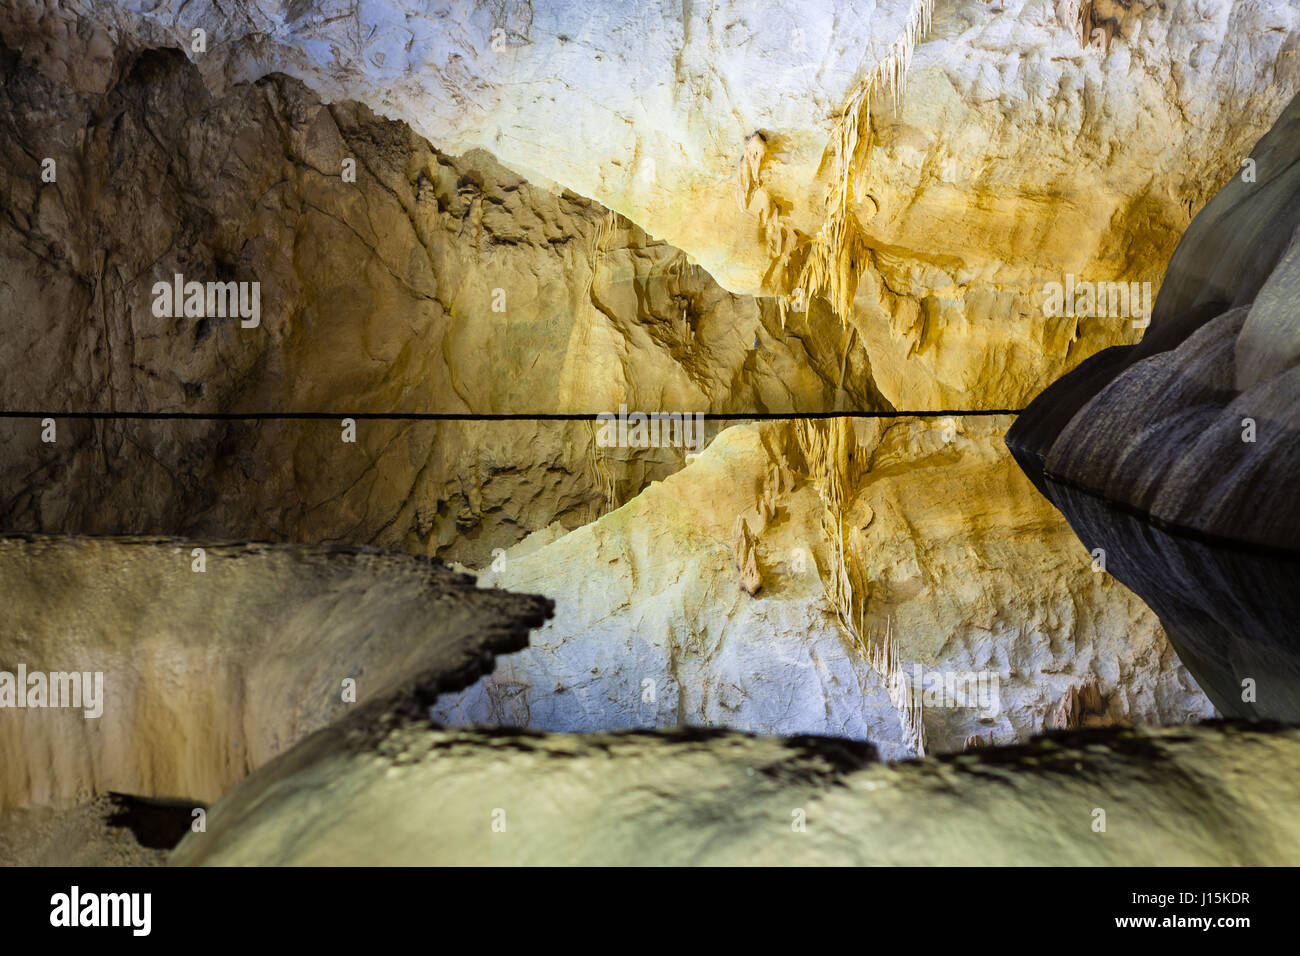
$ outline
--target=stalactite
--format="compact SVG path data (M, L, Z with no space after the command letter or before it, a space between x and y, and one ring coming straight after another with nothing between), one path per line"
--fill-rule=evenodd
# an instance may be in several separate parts
M870 592L869 574L863 560L867 547L864 533L855 526L845 533L845 512L852 495L868 465L868 457L860 444L851 418L835 418L827 423L800 420L795 427L795 436L803 454L810 479L816 484L823 505L822 528L829 546L829 568L822 582L826 597L846 631L860 645L869 663L885 684L908 741L919 757L924 755L926 746L921 698L907 682L893 639L892 618L882 636L874 642L868 637L866 623Z
M616 481L611 468L601 452L597 437L595 422L588 419L585 423L590 441L590 460L594 477L605 498L605 513L610 513L618 507Z
M918 756L925 756L927 743L923 719L924 713L923 700L918 688L913 688L907 681L905 672L894 641L892 618L887 618L886 628L880 640L872 644L872 666L883 678L892 703L898 713L901 726L908 741Z
M1114 37L1120 34L1120 23L1117 15L1108 16L1099 8L1097 0L1063 0L1058 7L1058 19L1069 28L1082 49L1099 48L1104 56L1108 54ZM1113 3L1107 4L1113 14L1126 12L1132 3Z
M1055 729L1079 729L1089 717L1098 718L1105 715L1105 705L1096 678L1091 678L1080 685L1072 685L1063 696L1057 707L1051 716L1050 725Z
M762 581L761 573L758 565L756 548L751 547L747 555L744 567L741 574L741 585L748 594L754 595L761 589Z
M864 232L856 217L844 207L833 207L821 229L806 246L807 253L795 284L805 302L814 297L824 298L847 327L859 279L870 260L870 251L866 244Z
M914 0L904 29L875 68L855 89L835 123L832 135L832 188L823 225L809 245L807 257L796 283L806 298L819 295L827 299L843 322L847 324L858 280L869 258L863 230L849 209L855 172L860 170L860 154L869 143L871 101L877 92L888 93L896 112L903 83L916 44L930 29L934 0Z
M760 181L761 167L766 155L767 143L766 137L760 132L755 132L746 139L744 151L738 166L736 186L736 199L742 212L747 210L752 195Z
M749 547L749 531L747 523L742 515L738 515L733 525L732 541L733 553L733 560L738 570L743 568Z
M787 223L778 201L758 185L768 140L759 132L748 137L739 165L736 184L737 201L742 210L749 210L752 196L759 192L758 215L770 261L769 273L780 277L775 286L784 289L778 300L781 325L784 330L793 297L797 295L804 309L813 296L825 298L847 327L859 278L871 259L863 228L850 209L855 174L861 175L860 154L870 139L860 134L870 128L871 99L878 93L889 94L895 111L916 43L930 30L934 0L913 0L904 28L869 75L854 88L831 133L832 175L826 199L827 208L819 231L809 240ZM789 274L795 259L802 258L802 264L794 277Z
M743 515L737 517L733 530L733 559L740 574L740 582L743 589L751 595L755 595L762 585L762 578L757 556L756 539L751 533L748 523Z
M826 423L804 420L796 423L796 437L811 477L817 483L824 502L836 513L841 513L846 503L846 492L854 487L866 466L867 456L859 445L853 421L847 417L832 418Z

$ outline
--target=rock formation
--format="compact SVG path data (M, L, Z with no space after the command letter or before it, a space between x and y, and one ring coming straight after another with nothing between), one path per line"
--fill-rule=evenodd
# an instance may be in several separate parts
M1108 56L1082 49L1048 2L1004 9L958 0L939 5L926 40L916 45L896 109L887 90L871 121L872 145L846 214L862 224L864 241L851 316L838 315L819 297L794 316L793 333L851 354L846 384L868 374L888 402L899 408L1017 408L1100 347L1139 339L1124 317L1044 317L1042 285L1070 274L1106 281L1158 282L1181 231L1297 90L1300 13L1290 2L1169 4L1142 12L1140 32L1116 39ZM764 285L772 263L767 235L735 198L737 167L756 130L767 137L763 187L781 206L781 223L810 237L820 234L832 175L834 118L848 115L862 83L897 50L917 12L916 0L891 0L867 7L841 0L766 11L746 2L637 3L599 10L567 2L500 5L489 10L454 1L435 11L405 2L333 5L328 16L303 5L177 0L147 5L96 0L83 9L8 1L0 18L10 46L78 90L103 90L137 50L167 46L188 56L207 87L219 94L278 70L297 78L330 102L354 101L407 124L446 155L486 150L532 184L589 197L689 255L729 291L753 296L790 291ZM195 29L205 31L206 51L193 50ZM339 158L332 152L320 171L332 175ZM842 319L855 331L849 345L841 334Z
M1291 2L829 0L768 8L741 0L619 3L206 0L0 1L0 583L0 863L1294 863L1297 732L1275 724L1194 724L1220 715L1300 721L1300 659L1294 641L1300 512L1288 491L1297 468L1299 246L1300 10ZM102 710L16 706L18 668L61 693L74 675L103 675ZM660 430L658 416L690 413L692 432Z
M967 754L894 765L874 764L870 747L817 738L771 739L716 732L576 736L432 729L421 721L351 719L346 726L321 732L238 786L212 809L207 833L187 835L171 858L177 864L248 865L482 864L649 865L1296 865L1300 826L1292 809L1300 798L1300 730L1226 725L1143 731L1109 729L1046 737L1016 748L981 748ZM331 800L313 796L328 783Z
M12 214L0 227L0 253L8 278L0 293L7 321L4 354L26 371L0 380L2 407L55 413L59 443L43 444L39 419L0 422L5 526L13 530L188 534L209 537L352 541L476 561L555 520L576 528L608 505L581 423L361 422L353 446L340 442L340 420L349 412L592 412L619 407L731 408L826 406L833 391L818 378L838 375L839 351L829 340L815 359L794 339L754 360L750 341L765 321L756 302L727 294L676 251L625 222L605 233L597 262L589 252L609 217L591 202L534 189L481 152L458 160L439 154L404 128L351 104L326 107L299 85L277 77L212 98L180 55L152 51L124 64L117 84L106 94L76 93L5 56L3 182ZM154 316L152 286L177 274L261 281L263 324L251 331L233 321ZM320 422L87 422L57 417L62 412L339 412L339 418ZM683 464L681 449L612 449L602 461L623 499ZM39 157L57 157L55 184L42 184ZM357 184L341 180L341 162L357 159ZM684 309L691 324L690 346L674 328ZM495 357L497 374L482 374L483 354ZM494 288L503 291L504 312L492 311Z
M735 515L750 515L749 527L758 528L758 500L776 461L802 461L798 422L728 427L695 462L597 521L569 533L557 528L529 537L479 573L483 583L555 599L556 616L533 635L528 649L501 659L491 677L435 703L432 715L442 723L577 731L705 725L769 734L821 734L869 741L889 760L916 755L914 719L902 712L915 694L930 751L959 751L970 734L993 732L1000 742L1022 741L1052 725L1051 716L1068 690L1094 679L1103 693L1110 722L1177 724L1210 717L1213 710L1168 645L1154 615L1094 563L1056 511L1033 490L1001 443L1007 421L971 417L949 443L943 430L917 420L848 423L848 429L813 423L823 458L791 471L777 518L751 543L762 571L763 589L752 599L738 585ZM840 542L826 532L823 488L835 479L846 527L860 530L851 551L854 615L850 629L831 594ZM857 465L828 467L829 454ZM838 450L825 452L827 435L837 435ZM882 656L886 632L893 650Z
M1160 616L1181 655L1223 713L1300 720L1300 651L1291 635L1300 578L1300 511L1293 496L1279 495L1300 469L1300 332L1293 303L1300 284L1300 205L1300 101L1294 101L1254 150L1242 170L1194 220L1173 256L1144 341L1134 347L1110 349L1089 360L1043 393L1009 431L1006 441L1037 486L1062 509L1089 549L1105 557L1107 569L1141 596Z
M1098 718L1104 718L1106 707L1095 679L1069 688L1052 716L1053 729L1071 730L1086 726L1095 726Z
M398 694L417 701L469 685L493 668L494 655L520 649L551 612L551 600L475 587L473 580L423 558L336 548L219 544L177 540L58 537L0 537L0 600L7 613L0 639L0 696L20 663L28 675L100 673L99 715L87 720L84 707L22 707L11 699L0 712L0 809L33 805L62 808L109 791L210 801L296 741L374 699Z
M740 574L741 587L752 596L762 587L762 577L758 565L756 541L751 533L745 515L736 518L733 543L733 559Z

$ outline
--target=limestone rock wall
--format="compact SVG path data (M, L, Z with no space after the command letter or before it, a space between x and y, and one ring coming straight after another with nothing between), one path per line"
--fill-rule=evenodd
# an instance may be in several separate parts
M340 441L341 415L360 412L582 413L631 409L788 410L884 405L866 373L851 375L845 391L836 336L782 337L771 305L725 292L683 254L585 199L532 187L480 151L456 160L436 151L403 124L379 119L355 103L326 105L283 75L209 94L194 67L176 52L144 51L116 58L97 89L81 90L67 78L75 60L59 43L96 40L72 37L3 52L1 183L7 202L0 233L5 360L23 373L0 377L0 407L54 413L59 441L43 443L41 419L0 421L0 521L11 530L190 534L208 537L367 543L476 562L555 520L576 528L684 463L682 449L598 450L583 422L361 422L355 446ZM179 273L190 280L260 282L261 326L243 329L237 319L156 316L154 285ZM318 422L84 421L58 418L60 411L221 413L322 412L340 417ZM343 160L355 160L356 183L343 179ZM54 160L55 182L43 181L44 159Z
M728 220L735 169L722 121L778 131L761 172L772 194L814 194L826 186L822 158L839 96L875 62L904 21L904 3L800 21L807 46L789 77L771 69L791 35L747 9L685 10L674 102L641 96L650 115L696 152L685 165L718 171L680 183L648 144L634 149L655 168L653 194L680 188L672 213L646 193L590 189L624 217L564 189L576 142L588 170L636 165L602 136L571 135L535 157L548 164L532 186L477 147L486 146L521 170L515 142L582 110L592 91L573 77L566 96L515 103L510 78L550 43L586 51L546 60L549 71L603 81L629 54L606 36L659 38L639 47L643 68L602 98L641 94L677 35L667 20L549 5L481 15L453 6L437 24L413 16L409 28L441 39L395 58L392 30L373 31L363 58L331 30L383 12L341 4L328 15L274 5L185 8L169 21L169 5L0 4L7 131L1 175L9 213L0 227L5 354L26 372L0 381L5 408L208 411L600 411L618 408L795 411L847 408L1014 406L1098 347L1140 335L1127 320L1043 318L1040 283L1066 274L1140 280L1162 264L1189 208L1197 207L1292 80L1290 8L1204 4L1200 20L1179 9L1143 12L1106 56L1065 44L1061 57L1043 57L1069 37L1047 7L945 4L916 54L899 110L875 108L856 210L871 241L848 331L821 298L784 318L771 297L731 294L712 279L762 292L728 276L759 243ZM556 520L571 530L682 466L677 450L605 455L616 490L610 495L582 426L362 424L357 447L339 444L336 425L60 422L62 445L45 447L36 421L1 422L6 528L357 541L475 562ZM178 272L202 279L261 281L262 327L152 315L152 284ZM723 263L694 241L680 249L659 238L702 233L747 239ZM477 92L453 109L415 110L412 89L457 90L462 82ZM508 51L467 57L478 31L506 30ZM749 104L733 113L703 108L719 82ZM469 72L423 76L417 58L447 56ZM491 126L463 116L511 115L499 141L470 141ZM1232 72L1216 69L1230 36L1249 48ZM209 33L205 54L179 42L195 18ZM812 231L811 200L789 203L788 219ZM412 124L385 120L340 95L346 92ZM58 161L58 182L42 182L43 158ZM936 144L945 129L965 130L961 144ZM1235 110L1231 125L1209 114L1222 102ZM356 159L357 183L343 182L343 159ZM653 139L635 116L628 142ZM271 71L299 74L318 94ZM1115 142L1103 158L1088 143Z
M781 337L773 310L750 297L727 294L687 256L586 199L533 187L478 150L458 159L437 151L402 123L384 121L353 102L327 106L298 83L277 75L211 95L195 70L175 51L143 51L125 62L108 91L83 94L50 78L46 60L25 67L12 49L5 57L6 150L5 307L12 349L29 360L28 374L4 381L5 404L189 411L595 412L616 409L619 402L654 410L815 410L834 406L841 358L834 338ZM194 281L260 281L261 327L156 316L154 285L179 273ZM847 399L880 408L867 376ZM57 181L44 181L42 159L56 161ZM345 179L345 160L354 162L355 183ZM89 356L70 366L67 349Z
M526 413L688 409L716 413L1016 407L1097 350L1141 336L1127 316L1047 317L1042 284L1067 278L1159 283L1178 236L1297 88L1298 11L1285 2L1130 5L1107 51L1080 46L1053 3L942 3L914 55L898 108L873 99L852 157L846 207L862 232L849 309L838 315L823 295L792 311L751 201L735 202L741 158L763 133L750 178L800 244L822 228L848 101L909 28L916 2L823 3L808 13L743 4L466 4L25 2L0 2L0 192L0 360L23 373L0 377L0 407L54 413L59 441L42 442L40 417L0 421L0 527L12 532L71 531L363 544L463 561L485 582L553 596L556 618L482 683L430 705L437 720L580 731L704 724L771 734L812 733L871 740L885 759L960 749L974 735L1014 744L1063 719L1096 723L1183 723L1215 713L1141 601L1101 570L1001 448L1009 418L899 419L817 431L830 454L814 456L797 424L709 426L710 450L689 466L682 449L598 449L588 422L359 422L356 444L339 441L346 412ZM218 661L219 681L178 721L216 724L218 748L178 758L172 737L108 758L63 726L51 736L71 757L36 761L7 799L67 803L109 786L212 797L334 713L269 717L273 693ZM179 273L198 280L261 282L261 325L155 314L153 284ZM128 673L179 672L183 686L218 652L154 640L176 609L140 605L154 617L126 622L137 643L113 646ZM900 705L898 676L997 674L997 707ZM219 413L328 412L320 421L79 421L58 416L69 409ZM305 679L277 655L322 639L304 624L283 649L238 645L249 660L273 659L266 681ZM117 702L152 727L172 717L166 682ZM216 700L255 692L257 731L215 716ZM13 593L48 594L16 544ZM736 519L753 533L754 576L742 590ZM338 639L351 653L374 621L364 601ZM1245 363L1255 375L1278 339L1255 329ZM44 731L24 722L10 740L40 755ZM145 580L190 571L153 568L159 556L122 565ZM41 653L86 655L70 629ZM218 610L198 601L181 615L196 630ZM296 575L272 569L269 580L292 590ZM5 633L26 654L29 628Z
M1042 395L1011 437L1031 468L1036 461L1050 477L1079 486L1173 526L1249 545L1293 550L1300 539L1300 509L1286 499L1265 505L1258 493L1287 481L1300 464L1300 427L1294 411L1300 400L1300 324L1295 317L1295 295L1300 283L1297 200L1300 196L1300 100L1295 100L1251 153L1256 175L1234 178L1191 225L1170 264L1170 278L1157 303L1150 336L1137 348L1104 353Z
M1298 88L1299 13L1287 0L1256 3L1128 4L1106 49L1080 46L1062 3L1026 0L994 5L964 0L935 6L932 25L915 49L897 109L888 94L870 98L853 156L849 207L868 249L855 271L857 301L839 318L819 299L793 321L798 335L830 336L846 321L856 332L840 345L868 360L884 398L898 407L1017 407L1098 348L1140 337L1126 316L1047 317L1041 287L1072 273L1089 281L1160 282L1166 260L1191 216L1238 167L1252 144ZM214 90L278 70L297 77L332 101L355 100L398 119L451 155L482 147L529 180L592 198L692 256L727 289L752 295L789 293L788 282L777 277L753 202L740 209L734 191L746 145L757 131L767 139L758 183L805 250L826 220L828 191L837 191L835 146L856 93L932 5L918 0L798 5L698 2L600 6L567 2L368 4L98 2L84 9L96 53L83 67L61 59L63 71L95 84L120 45L164 44L185 50ZM67 40L71 13L57 9L21 17L51 47ZM195 29L206 31L204 52L193 50Z
M1039 396L1006 436L1026 472L1065 513L1084 541L1113 555L1115 573L1158 611L1179 650L1225 714L1289 720L1300 718L1300 658L1293 635L1300 567L1300 509L1287 491L1300 465L1300 329L1294 304L1300 284L1300 245L1296 243L1300 101L1294 101L1252 151L1252 169L1227 185L1191 224L1170 263L1169 278L1156 304L1151 330L1139 346L1103 351Z

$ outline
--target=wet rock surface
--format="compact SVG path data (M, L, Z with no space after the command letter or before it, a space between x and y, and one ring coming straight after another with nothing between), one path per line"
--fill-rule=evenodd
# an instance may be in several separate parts
M1050 505L1038 496L1001 445L1006 420L969 419L932 422L909 419L858 423L850 439L865 467L844 477L845 519L862 571L853 573L864 622L859 635L845 629L828 594L837 544L823 529L823 503L796 441L797 422L736 426L723 431L701 458L611 514L572 532L538 532L477 573L484 583L553 597L557 612L522 652L503 658L489 678L435 703L432 713L439 722L586 732L641 727L716 726L767 734L810 733L869 740L889 760L915 755L871 653L888 628L904 681L920 699L929 749L956 751L975 733L1009 744L1052 727L1051 714L1069 689L1098 682L1105 722L1176 724L1212 717L1213 708L1178 662L1153 614L1095 563ZM763 588L751 597L735 564L730 530L738 515L753 522ZM779 485L770 519L759 515L765 488Z
M1294 723L1300 720L1300 649L1296 641L1296 623L1300 610L1300 556L1170 532L1083 491L1058 485L1051 492L1086 547L1105 551L1108 572L1141 598L1157 614L1179 658L1220 713L1245 718L1266 718Z
M459 863L601 865L849 864L1236 865L1296 863L1299 832L1292 809L1300 795L1296 753L1300 732L1292 728L1222 725L1156 730L1108 729L1045 737L1015 748L979 748L966 754L888 765L874 763L871 748L823 738L756 738L721 732L572 735L437 730L418 720L370 718L323 731L239 785L211 810L208 833L188 835L169 858L173 864L363 865L368 863L443 864ZM1094 830L1098 810L1104 810L1105 832ZM328 781L330 800L314 797Z

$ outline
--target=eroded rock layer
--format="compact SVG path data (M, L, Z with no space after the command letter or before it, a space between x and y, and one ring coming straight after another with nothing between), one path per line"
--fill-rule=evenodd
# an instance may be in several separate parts
M833 407L841 376L851 391L841 397L862 407L883 407L864 364L842 370L839 335L782 336L772 304L726 293L682 253L588 200L531 186L480 150L456 159L434 149L402 123L383 120L353 102L326 106L301 84L278 75L211 94L191 65L176 51L142 51L127 61L107 92L82 92L62 85L9 50L3 55L4 189L8 200L0 243L9 280L3 290L11 353L29 363L25 376L5 378L1 395L8 407L167 411L596 412L618 407L684 411L815 410ZM260 326L244 329L236 317L157 316L156 281L170 283L179 272L187 281L260 281ZM45 181L44 158L54 161L55 182Z
M404 126L350 102L326 106L299 83L278 75L211 94L179 52L121 49L103 80L84 90L40 46L22 42L22 51L0 50L0 189L6 198L0 224L0 310L6 330L0 353L24 374L0 377L0 408L53 414L56 441L49 441L41 417L0 422L0 523L13 530L365 543L476 562L555 521L575 528L682 465L682 449L599 449L585 424L361 422L353 445L341 443L341 421L349 413L584 413L632 410L765 411L884 406L862 355L843 364L840 331L783 336L773 305L726 292L684 254L586 199L532 187L479 150L457 160L435 150ZM155 285L178 276L186 282L260 282L258 326L244 329L238 316L157 315ZM59 412L334 413L337 419L305 424L268 421L79 421ZM344 161L354 162L355 182L344 180Z
M481 565L531 532L554 523L576 529L634 496L644 485L682 467L685 449L600 448L584 422L358 422L355 443L344 443L339 421L87 421L56 419L57 441L44 443L39 419L0 420L0 466L10 491L2 506L5 526L17 532L48 532L65 527L87 534L165 533L215 540L244 539L368 545Z
M211 809L207 833L187 835L170 858L175 864L339 864L788 865L939 864L954 865L1295 865L1300 827L1293 810L1300 797L1300 730L1226 725L1157 730L1096 730L1040 739L1016 748L981 748L964 755L888 765L875 764L868 746L817 738L756 738L717 732L577 736L433 729L420 720L377 719L324 730L245 781Z
M11 699L0 710L0 809L25 805L68 806L109 790L131 794L213 800L249 772L304 737L370 701L393 696L432 701L436 694L466 686L491 669L495 655L524 647L528 631L550 616L552 604L545 598L479 588L474 581L425 558L342 549L262 545L223 545L148 539L0 537L0 601L6 612L0 635L0 669L15 679L21 666L29 678L18 689L27 704L35 703L33 675L40 674L47 685L39 706L19 706ZM98 705L56 706L49 674L102 674Z
M766 734L814 733L871 741L888 760L918 751L900 712L901 681L931 750L960 750L971 735L1009 744L1054 726L1059 701L1089 685L1101 694L1096 722L1180 723L1213 716L1213 709L1173 654L1153 614L1096 564L1052 507L1035 493L1002 446L1005 418L751 424L725 429L697 461L595 522L568 533L558 528L538 533L503 554L479 575L484 583L553 596L557 613L524 650L501 660L491 677L437 702L432 715L443 722L589 731L639 727L720 726ZM761 589L747 594L733 549L735 527L742 521L750 531ZM833 482L842 494L842 540L827 531L826 497ZM843 436L844 451L800 447L798 429ZM832 592L842 573L850 583L850 614L842 618ZM886 637L897 660L891 668L877 660ZM847 569L835 563L841 547L851 555Z
M1288 1L1096 2L1085 24L1075 3L888 0L764 8L748 3L421 3L0 0L0 361L22 373L0 376L0 674L103 673L102 714L48 707L0 709L0 856L25 862L157 862L165 847L111 833L109 792L165 798L167 830L190 804L217 799L207 831L186 838L176 863L1294 863L1297 734L1271 726L1117 731L1112 724L1184 724L1223 713L1300 720L1300 664L1292 638L1300 511L1275 496L1300 465L1296 104L1173 248L1180 234L1300 85L1300 12ZM1070 523L1035 495L1005 450L1008 416L852 417L723 426L720 414L1016 408L1075 366L1012 427L1006 443ZM697 447L600 440L592 415L621 409L709 414ZM1162 284L1151 329L1141 336L1138 308L1048 309L1047 283ZM188 313L171 282L257 284L256 315ZM558 413L573 421L374 420L367 415ZM81 420L84 411L209 414L210 420ZM475 579L413 555L435 555L480 569ZM197 539L40 537L52 531ZM1050 727L1085 732L1011 748ZM202 544L232 538L338 546Z

